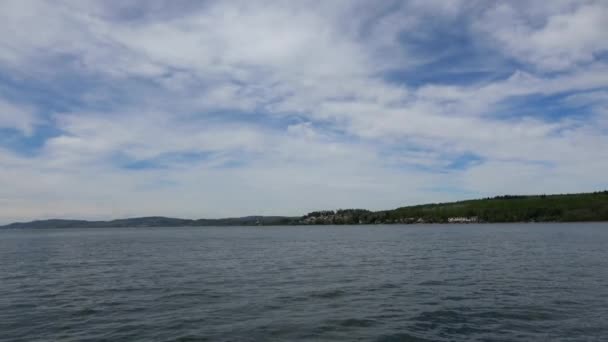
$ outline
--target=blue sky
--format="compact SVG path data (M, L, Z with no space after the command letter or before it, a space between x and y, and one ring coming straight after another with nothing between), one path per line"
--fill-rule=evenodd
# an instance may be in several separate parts
M608 189L608 39L608 2L599 0L519 1L307 1L59 1L9 0L0 2L0 222L56 217L99 219L146 215L162 215L194 218L276 214L299 215L312 210L358 207L380 209L420 203L507 194L582 192Z

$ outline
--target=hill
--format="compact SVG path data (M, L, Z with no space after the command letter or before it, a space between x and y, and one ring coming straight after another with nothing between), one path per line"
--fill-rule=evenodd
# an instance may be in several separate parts
M508 195L482 199L445 203L439 203L410 206L389 210L373 212L360 209L350 209L334 211L323 211L310 213L303 217L300 223L309 224L369 224L392 223L465 223L486 222L490 223L509 222L573 222L596 221L608 221L608 191L590 193L554 195L516 196Z
M288 224L293 222L294 218L274 216L251 216L236 218L208 219L200 219L196 220L162 217L146 217L122 219L107 221L66 220L55 219L13 223L0 228L95 228L148 227L173 227L196 226L243 226Z

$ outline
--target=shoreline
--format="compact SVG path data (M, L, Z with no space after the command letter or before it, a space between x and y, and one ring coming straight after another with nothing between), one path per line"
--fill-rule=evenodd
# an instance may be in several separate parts
M508 224L521 225L572 224L608 224L608 221L544 221L542 222L487 222L465 223L442 223L438 222L426 223L391 223L347 224L285 224L263 225L194 225L172 226L80 226L72 226L68 227L50 226L45 227L41 226L24 226L18 227L0 226L0 231L5 230L9 231L22 230L69 229L128 229L151 228L243 228L270 228L275 227L279 228L292 227L338 227L375 226L468 226L475 225L479 226L484 225L510 225Z

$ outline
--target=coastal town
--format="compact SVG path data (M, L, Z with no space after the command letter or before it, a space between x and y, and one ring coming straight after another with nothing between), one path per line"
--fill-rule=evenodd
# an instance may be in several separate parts
M435 223L467 224L474 223L481 223L482 221L476 216L461 216L433 218L420 216L406 217L392 217L389 212L374 212L362 209L342 209L335 211L329 210L312 212L299 219L298 224L311 225L326 225L355 224L412 224Z

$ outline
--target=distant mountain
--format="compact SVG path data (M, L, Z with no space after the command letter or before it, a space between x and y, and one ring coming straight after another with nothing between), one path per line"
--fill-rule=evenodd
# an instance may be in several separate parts
M87 228L110 227L170 227L193 226L231 226L284 225L337 224L385 224L434 223L475 223L486 222L490 223L509 222L563 222L608 221L608 191L590 193L555 195L514 196L509 195L482 199L445 203L427 204L403 207L391 210L373 211L362 209L341 209L336 211L330 210L312 212L301 217L271 216L251 216L235 218L211 219L199 219L195 220L163 217L145 217L103 221L67 220L54 219L10 224L0 228Z
M149 217L131 218L106 221L66 220L59 219L41 220L14 223L2 226L0 228L100 228L141 227L172 227L195 226L244 226L289 224L295 221L297 218L274 216L251 216L236 218L208 219L198 219L196 220L162 217Z

